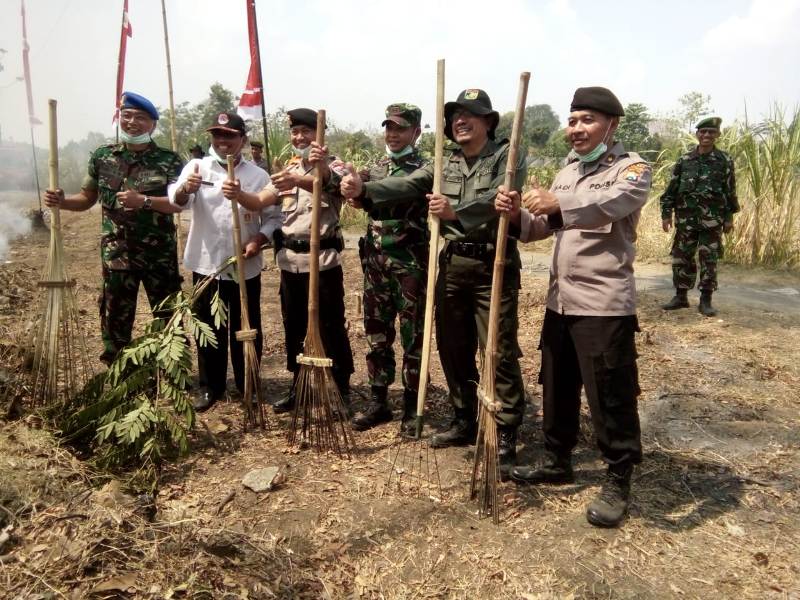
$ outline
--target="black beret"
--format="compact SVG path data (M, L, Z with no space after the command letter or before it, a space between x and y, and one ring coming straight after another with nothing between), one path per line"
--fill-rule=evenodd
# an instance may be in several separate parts
M262 148L263 150L264 145L262 142L258 141L251 141L250 143L251 147L260 148Z
M570 111L583 110L594 110L610 116L624 116L624 110L621 104L617 98L609 89L602 87L595 86L593 87L583 87L576 90L570 107Z
M315 130L317 126L317 112L308 108L299 108L287 111L287 116L289 117L290 127L296 127L294 126L305 125Z

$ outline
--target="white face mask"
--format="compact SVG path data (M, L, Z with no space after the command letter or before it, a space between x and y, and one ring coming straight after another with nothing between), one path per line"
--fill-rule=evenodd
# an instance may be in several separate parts
M414 147L412 145L408 145L399 151L396 152L392 151L388 145L386 145L386 152L388 156L394 159L398 159L402 157L412 153L414 151Z
M123 143L129 144L136 145L148 144L151 140L151 132L141 134L136 136L133 136L126 132L120 127L119 135L120 139Z
M308 156L309 156L311 147L309 145L302 149L292 145L292 150L295 156L299 157L304 160L307 160Z

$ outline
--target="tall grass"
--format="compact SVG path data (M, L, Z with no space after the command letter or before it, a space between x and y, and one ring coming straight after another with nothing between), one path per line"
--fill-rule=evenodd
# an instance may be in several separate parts
M731 155L736 166L737 190L741 210L735 217L733 231L725 236L725 260L733 263L781 268L797 268L800 264L800 111L796 108L791 119L787 119L783 110L777 105L763 122L755 124L738 122L724 130L716 145ZM668 182L677 158L696 144L694 136L686 134L663 149L653 165L653 184L650 199L642 212L639 228L638 256L645 259L662 258L668 256L671 238L661 231L659 199Z

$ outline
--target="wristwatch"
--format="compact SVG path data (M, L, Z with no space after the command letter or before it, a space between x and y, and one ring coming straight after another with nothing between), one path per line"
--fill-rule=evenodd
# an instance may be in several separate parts
M142 208L148 210L152 209L152 198L148 196L145 196L143 201Z

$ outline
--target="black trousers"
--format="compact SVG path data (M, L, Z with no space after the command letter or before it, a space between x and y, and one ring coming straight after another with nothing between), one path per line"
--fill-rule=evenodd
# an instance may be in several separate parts
M340 265L320 272L319 296L320 316L320 333L327 356L333 361L332 374L339 387L343 392L348 390L350 375L354 372L353 357L346 326L344 299L343 271ZM302 352L307 329L308 315L308 273L297 273L281 270L280 291L279 290L285 337L287 357L287 369L296 375L298 371L296 356Z
M559 455L568 455L576 445L579 428L580 393L582 385L587 396L597 442L607 464L640 463L642 454L637 399L640 392L636 362L635 333L639 329L635 315L607 317L583 316L567 316L547 309L541 335L542 362L539 382L543 385L543 426L546 450Z
M449 389L449 396L457 417L474 419L477 409L477 386L481 377L476 362L477 347L486 348L493 272L493 259L473 259L441 252L436 292L436 333L440 359ZM524 388L519 361L521 353L518 343L518 295L520 284L519 258L514 256L506 262L499 317L498 354L495 376L495 395L503 408L496 414L496 423L512 427L520 426L524 410Z
M208 287L195 304L195 311L198 317L213 328L217 339L217 348L208 345L201 347L198 343L198 359L199 385L209 388L214 395L222 395L226 389L228 357L228 348L230 344L230 354L236 387L241 393L244 389L244 360L243 343L235 339L235 333L241 329L241 308L238 282L234 280L218 280ZM257 331L255 343L256 351L260 361L262 353L262 339L260 300L261 287L260 274L246 281L248 315L251 327ZM211 313L211 301L218 289L221 300L228 310L228 321L219 328L214 327L214 319ZM206 277L193 272L193 284Z

